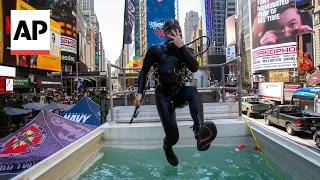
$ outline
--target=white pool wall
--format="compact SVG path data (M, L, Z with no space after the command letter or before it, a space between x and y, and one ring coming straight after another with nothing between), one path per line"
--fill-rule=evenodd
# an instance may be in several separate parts
M56 153L15 177L14 180L28 180L32 179L47 180L66 179L75 175L84 165L87 161L95 155L102 145L120 146L130 148L146 147L151 148L162 146L162 141L164 136L164 132L161 123L135 123L131 124L123 123L113 123L111 124L105 124L82 138ZM244 143L249 138L249 131L244 122L239 119L230 119L226 120L215 120L218 131L217 139L216 140L222 144L230 143L229 141L225 141L226 137L228 139L237 138L236 143ZM191 128L192 122L190 121L185 122L178 122L180 138L179 145L183 147L183 142L189 142L191 146L195 142L193 133Z

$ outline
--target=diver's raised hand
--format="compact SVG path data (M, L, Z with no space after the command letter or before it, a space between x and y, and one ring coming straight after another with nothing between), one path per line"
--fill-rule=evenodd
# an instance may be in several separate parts
M179 30L176 30L176 32L173 30L171 30L171 31L173 35L174 36L172 36L168 34L167 37L170 37L172 40L168 43L174 43L178 48L182 48L180 47L184 46L184 44L181 38L181 36Z
M142 101L142 94L140 93L138 93L134 102L134 106L136 107L140 107L142 104L141 99Z

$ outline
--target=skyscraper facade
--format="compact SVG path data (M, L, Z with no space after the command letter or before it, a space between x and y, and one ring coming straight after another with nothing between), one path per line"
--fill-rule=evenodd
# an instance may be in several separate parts
M186 43L187 43L191 42L192 38L193 31L197 29L199 19L198 14L198 12L191 11L187 13L186 14L184 25L184 38L183 38L185 42Z

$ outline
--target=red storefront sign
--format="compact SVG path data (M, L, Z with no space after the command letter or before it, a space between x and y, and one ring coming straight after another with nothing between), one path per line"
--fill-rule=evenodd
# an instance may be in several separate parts
M13 91L6 91L6 79L11 79L12 84L13 82L13 78L1 77L0 78L0 94L10 94L15 92Z
M310 75L309 78L309 84L311 85L315 85L319 83L320 83L320 72L316 72L316 73Z

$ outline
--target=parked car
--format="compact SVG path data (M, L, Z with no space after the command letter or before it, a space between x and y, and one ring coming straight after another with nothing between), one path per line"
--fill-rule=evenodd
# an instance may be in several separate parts
M316 131L316 133L314 133L313 138L313 139L318 147L320 148L320 131Z
M269 110L264 113L264 118L266 125L270 125L274 124L279 126L286 127L286 130L288 134L293 135L298 131L306 131L310 132L315 133L316 130L320 130L320 117L302 113L302 112L299 106L295 105L278 105Z
M268 104L269 105L269 109L273 108L275 106L275 102L271 100L267 99L259 99L260 102L264 104Z
M246 96L248 97L242 97L242 109L243 113L247 114L250 117L252 117L252 115L263 115L261 114L268 110L269 110L269 105L261 103L260 104L259 98L251 96Z

